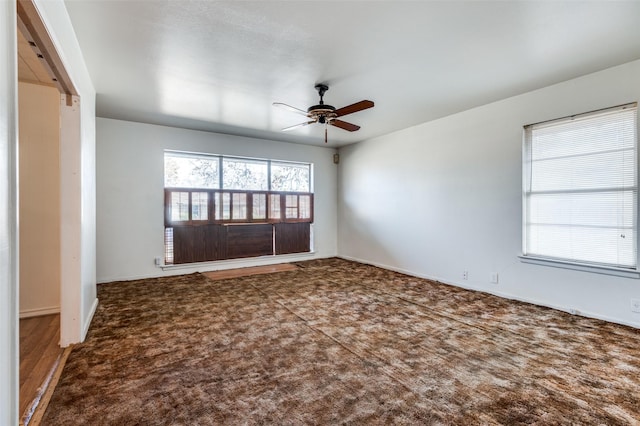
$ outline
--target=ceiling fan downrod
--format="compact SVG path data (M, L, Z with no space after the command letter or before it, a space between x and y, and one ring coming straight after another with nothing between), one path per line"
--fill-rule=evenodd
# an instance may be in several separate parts
M323 98L324 95L329 88L327 85L323 84L316 84L315 87L319 94L320 98L319 106L320 105L324 105Z

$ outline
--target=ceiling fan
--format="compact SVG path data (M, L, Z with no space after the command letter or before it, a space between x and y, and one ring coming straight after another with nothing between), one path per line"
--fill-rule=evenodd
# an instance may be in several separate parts
M315 123L325 124L325 143L327 143L327 132L328 124L351 132L359 130L360 126L340 120L337 118L346 115L370 108L374 106L374 102L367 100L363 100L347 106L337 109L333 106L324 103L323 98L324 94L330 88L325 84L317 84L315 87L319 94L320 98L319 104L311 106L305 111L283 103L274 102L273 105L305 116L310 120L305 122L281 129L287 131Z

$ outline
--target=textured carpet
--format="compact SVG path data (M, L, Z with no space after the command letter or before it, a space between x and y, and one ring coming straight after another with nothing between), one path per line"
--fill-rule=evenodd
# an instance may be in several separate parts
M279 424L639 424L640 420L640 330L456 288L336 258L299 263L296 271L212 281L200 274L106 284L98 287L99 305L85 343L75 346L45 415L44 425Z

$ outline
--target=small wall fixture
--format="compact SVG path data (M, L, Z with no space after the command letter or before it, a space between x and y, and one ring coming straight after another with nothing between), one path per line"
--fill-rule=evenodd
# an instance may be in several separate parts
M333 160L334 164L339 164L340 157L338 153L337 153L333 155Z

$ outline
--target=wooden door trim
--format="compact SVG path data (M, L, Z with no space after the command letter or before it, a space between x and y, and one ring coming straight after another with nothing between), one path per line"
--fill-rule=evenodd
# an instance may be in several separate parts
M78 96L78 93L74 86L70 77L66 71L64 64L55 47L35 5L32 0L17 0L17 6L18 28L27 40L36 45L32 47L51 76L54 83L62 95L63 94L67 95L66 100L67 106L71 106L73 101L72 96Z

